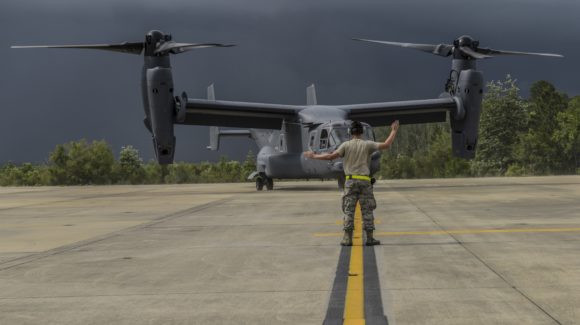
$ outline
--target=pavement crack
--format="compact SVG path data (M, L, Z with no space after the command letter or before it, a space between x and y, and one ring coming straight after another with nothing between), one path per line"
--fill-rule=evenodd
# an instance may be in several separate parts
M51 201L41 202L32 204L10 207L0 208L0 211L6 211L15 209L26 208L62 203L79 201L86 200L102 198L111 197L115 197L121 195L144 193L149 192L154 190L152 189L143 189L145 190L131 191L124 192L105 194L98 194L90 195L68 199L64 199Z

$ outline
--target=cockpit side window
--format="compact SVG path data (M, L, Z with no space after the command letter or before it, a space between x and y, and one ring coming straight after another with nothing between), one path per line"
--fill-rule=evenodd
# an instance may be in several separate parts
M309 144L310 150L313 150L314 149L316 133L317 132L313 131L311 132L310 133L310 137Z
M328 146L328 138L329 134L327 129L323 129L321 132L320 137L319 149L326 149Z

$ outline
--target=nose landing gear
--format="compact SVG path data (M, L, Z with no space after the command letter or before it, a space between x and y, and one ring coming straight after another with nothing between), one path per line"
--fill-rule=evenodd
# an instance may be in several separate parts
M262 191L264 187L265 186L267 190L273 190L274 184L273 179L268 177L264 174L262 174L256 177L256 190L258 191Z

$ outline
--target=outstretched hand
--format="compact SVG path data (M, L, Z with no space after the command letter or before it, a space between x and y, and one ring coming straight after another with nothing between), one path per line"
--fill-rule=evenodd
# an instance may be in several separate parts
M307 152L303 152L304 157L309 158L313 158L315 154L313 151L305 151Z
M398 130L399 126L399 120L395 120L391 125L391 129L396 132Z

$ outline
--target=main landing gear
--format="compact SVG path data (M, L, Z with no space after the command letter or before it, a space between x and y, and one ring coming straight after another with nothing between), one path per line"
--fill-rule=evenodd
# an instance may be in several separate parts
M262 174L256 177L256 190L258 191L262 191L264 187L265 186L267 190L273 190L274 184L273 179L268 177L264 174Z

